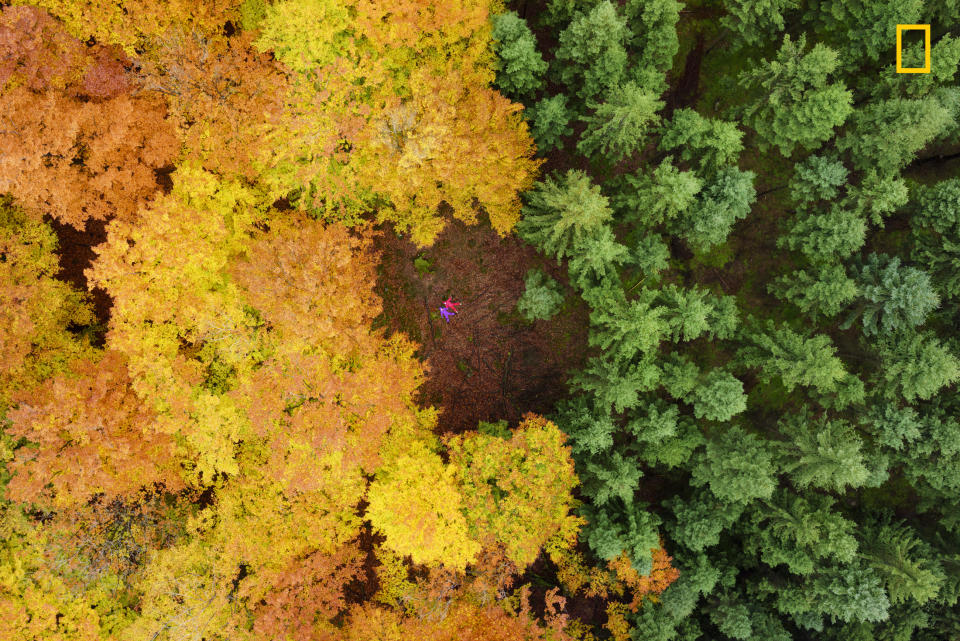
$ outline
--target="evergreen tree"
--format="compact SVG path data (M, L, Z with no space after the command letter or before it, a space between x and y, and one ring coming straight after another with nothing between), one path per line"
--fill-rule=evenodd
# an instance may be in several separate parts
M848 276L843 266L838 264L821 265L808 270L798 270L776 279L768 286L768 290L779 297L796 305L805 313L814 316L821 315L832 318L850 305L859 293L856 282Z
M618 412L635 407L640 401L640 393L654 390L661 376L661 370L655 362L655 357L651 355L632 362L615 360L605 355L601 357L592 357L588 360L585 368L573 374L569 384L575 389L590 393L600 407L613 408Z
M797 0L730 0L724 5L728 14L721 19L721 25L735 32L739 38L734 40L734 44L739 44L740 40L745 44L756 45L783 31L785 26L783 14L787 11L796 8L798 4Z
M840 419L815 418L805 409L784 418L777 428L788 440L779 444L783 458L780 464L798 488L813 487L840 492L849 487L861 487L867 480L869 473L864 463L861 440L848 424Z
M712 246L723 242L730 233L735 222L746 217L756 196L753 184L756 175L751 171L743 171L736 167L728 167L719 171L716 176L709 180L702 191L698 194L697 203L686 212L675 224L675 232L687 239L697 249L703 251Z
M642 354L655 350L669 330L669 326L664 317L665 309L655 305L658 292L644 289L636 299L613 304L593 309L590 316L590 330L589 339L590 345L600 348L605 357L615 361L630 361Z
M625 552L628 556L632 566L641 574L648 574L652 568L652 552L660 547L658 528L661 522L660 518L648 509L648 505L640 501L624 506L609 504L603 507L582 506L580 512L587 520L587 524L584 528L587 543L595 554L602 559L610 560Z
M617 266L630 261L629 251L627 247L617 242L612 231L606 225L594 235L587 238L575 246L575 253L569 260L568 267L571 283L581 290L619 287L620 283Z
M737 502L725 502L720 500L711 492L705 488L699 488L687 500L676 496L663 501L663 505L670 509L675 519L665 526L673 541L695 552L699 552L720 542L720 533L728 528L744 513L744 504Z
M876 343L881 361L882 367L878 373L880 379L885 381L888 394L899 392L908 402L918 398L928 400L943 387L960 380L960 360L935 336L929 332L907 331L883 337Z
M787 34L774 61L762 61L758 67L742 73L739 79L740 85L757 94L745 112L746 120L760 136L761 146L776 146L784 156L789 156L796 146L811 150L832 137L834 129L842 125L852 111L852 94L841 81L831 82L827 79L838 67L836 51L819 43L806 53L806 38L805 33L794 43Z
M812 262L816 264L832 263L849 256L862 247L866 241L867 224L862 216L835 203L828 211L820 212L799 213L791 222L785 234L777 239L777 245L801 252Z
M659 289L657 300L664 307L663 314L675 342L693 340L706 333L712 337L729 338L738 324L736 305L731 297L717 297L702 289L696 288L684 289L671 284Z
M778 376L788 391L799 385L811 386L822 392L833 392L848 375L842 362L836 355L829 336L819 335L808 338L786 326L776 327L771 320L764 325L747 333L748 344L738 352L742 361L747 367L760 367L762 376L766 381Z
M858 317L862 318L864 335L871 336L880 333L889 333L913 328L923 323L930 312L939 306L939 298L931 284L929 276L926 272L910 266L901 266L899 258L871 253L855 273L859 294L860 302L841 327L848 328Z
M908 199L908 189L903 178L892 174L880 174L875 170L871 169L866 171L859 184L849 187L847 196L844 200L844 205L850 207L858 213L866 213L873 224L882 225L883 217L894 212L907 203Z
M917 212L912 219L915 248L913 254L914 259L929 269L935 286L945 295L951 297L960 297L960 179L950 179L938 183L931 188L921 189L917 197Z
M675 218L693 205L702 187L702 181L691 171L681 171L672 164L672 157L668 157L654 169L650 175L640 172L625 175L617 186L617 190L612 199L613 205L625 220L642 227L653 227L667 220Z
M863 528L862 555L869 567L873 568L884 584L891 603L895 605L910 599L921 605L936 598L946 578L941 565L934 556L934 550L920 540L915 531L904 523L892 523L886 518L873 526Z
M518 224L518 231L522 238L547 254L558 259L574 255L576 246L602 233L612 216L608 200L583 171L569 170L564 174L552 174L527 194L523 220Z
M850 66L862 64L858 61L865 57L875 61L891 49L889 35L895 33L896 24L917 24L925 14L923 0L825 0L817 4L817 9L809 18L819 26L840 36L845 45L845 58Z
M499 62L496 84L504 93L514 98L523 98L539 90L542 85L542 76L547 71L547 66L536 46L536 40L524 19L520 18L516 12L510 11L492 16L492 36Z
M627 61L626 42L630 34L625 17L619 15L615 5L609 0L604 0L585 13L578 12L567 27L559 34L559 46L555 49L556 71L558 78L584 102L590 101L621 83L626 73Z
M779 582L775 585L766 579L761 580L762 589L772 594L777 608L784 614L790 616L799 627L817 630L823 629L824 617L829 617L832 622L874 622L888 619L890 602L876 573L860 563L855 562L848 564L821 564L813 574L801 581Z
M564 297L558 282L539 269L529 269L525 277L525 289L517 303L517 309L523 317L530 321L537 320L546 320L555 315L563 303Z
M660 120L656 113L664 104L656 95L633 83L612 88L608 91L606 101L598 105L593 114L580 118L587 126L577 146L579 153L597 160L617 162L641 149L648 131Z
M791 198L798 204L803 204L821 200L831 200L837 197L840 188L847 184L847 180L849 173L843 163L834 158L816 155L812 155L795 166L795 172L789 184Z
M636 265L643 274L644 279L648 278L653 281L659 278L659 274L668 267L670 256L670 250L660 235L652 234L645 234L638 239L632 250L632 264Z
M691 469L691 484L697 487L707 485L712 493L720 500L729 503L748 503L753 500L770 498L777 485L776 479L777 469L773 450L767 442L737 426L732 426L708 440L705 450L700 452Z
M720 169L736 162L743 148L742 139L743 134L737 127L736 123L704 117L691 108L681 108L674 111L672 118L663 127L659 146L660 150L679 150L680 158L694 165L702 175L711 176Z
M615 498L626 505L632 504L635 491L643 474L638 462L634 457L626 456L615 450L609 450L597 456L587 458L582 464L578 461L579 476L584 494L589 497L594 505L603 506Z
M633 36L629 40L630 48L638 50L639 54L635 63L637 68L653 68L661 72L668 71L679 49L679 41L676 27L683 4L677 0L627 0L623 9Z
M694 415L698 418L703 418L716 421L725 421L742 412L746 409L746 396L744 392L742 382L726 371L719 369L713 369L708 372L698 383L689 396L694 409Z
M531 124L531 133L538 151L542 155L555 148L562 148L562 138L573 134L573 129L569 125L571 115L567 107L567 99L565 95L561 94L544 98L525 111L525 117Z
M858 550L858 542L854 535L855 523L845 518L833 508L835 500L832 496L811 492L800 496L782 488L777 490L769 500L754 503L748 516L744 539L747 549L772 568L783 565L793 574L810 575L824 559L846 564L853 561Z
M874 169L882 173L889 174L901 169L913 159L918 151L954 126L955 116L950 107L933 96L921 99L909 99L895 98L879 102L871 102L855 111L846 134L837 140L837 148L842 151L848 151L855 167L864 171Z

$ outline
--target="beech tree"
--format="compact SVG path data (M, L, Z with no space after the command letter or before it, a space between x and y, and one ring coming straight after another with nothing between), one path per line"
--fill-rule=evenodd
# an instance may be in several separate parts
M436 209L445 201L459 219L471 224L477 222L476 200L486 211L494 229L505 235L519 219L520 203L517 192L531 187L538 164L520 108L489 87L495 75L488 47L489 28L486 2L459 4L443 11L433 4L421 11L389 12L381 5L358 1L348 7L324 2L303 3L291 1L273 3L267 8L255 46L274 55L294 73L281 113L268 124L255 166L272 199L289 197L322 218L356 224L364 213L375 210L379 220L393 222L421 245L430 244L445 224ZM404 67L402 75L390 70Z
M237 17L236 10L242 0L218 0L200 5L184 0L178 0L162 5L150 0L127 0L121 5L107 5L89 0L74 2L70 0L31 0L30 4L34 4L63 20L66 30L81 41L86 41L92 36L99 42L120 45L128 55L135 55L137 47L151 36L162 33L172 25L187 23L193 25L207 33L216 32L226 21Z
M252 163L260 152L260 136L265 129L261 123L278 117L288 85L280 65L251 47L252 34L244 33L229 38L207 34L196 28L171 27L168 31L150 37L148 50L136 59L134 92L140 94L161 93L166 99L172 120L183 143L184 158L197 159L206 170L230 177L240 174L252 181L256 176Z
M456 470L443 464L439 456L422 443L410 447L410 453L399 457L381 468L369 491L367 515L374 527L386 536L387 545L401 555L410 555L416 563L441 563L455 569L462 570L475 559L480 550L480 544L469 533L467 520L461 510L463 498L455 479Z
M161 101L154 97L136 98L123 94L102 102L82 102L48 89L40 98L24 86L0 94L0 108L6 114L7 126L0 133L0 150L9 161L0 166L0 192L9 192L24 206L38 212L48 213L60 221L83 230L87 219L132 218L139 206L155 194L158 188L154 171L168 164L178 149L177 141Z
M71 360L94 356L88 337L78 336L67 331L70 326L91 326L95 320L85 294L54 278L59 270L56 254L57 240L51 228L15 205L9 197L0 197L0 283L0 292L7 303L0 308L0 385L0 417L4 414L16 392L26 390L67 369Z
M467 519L469 532L483 543L497 542L505 546L507 557L521 569L533 562L549 539L559 532L576 531L577 523L569 513L573 505L572 490L578 483L564 435L555 423L529 413L508 438L479 434L452 437L446 443L462 498L463 511Z
M14 474L7 488L9 498L21 502L63 506L82 505L96 494L103 494L110 498L160 483L173 492L182 486L177 469L174 443L170 435L156 432L152 413L131 390L123 356L116 352L108 352L97 362L80 360L72 365L70 374L57 376L40 387L20 395L18 407L6 413L11 422L8 433L28 440L32 446L18 448L9 469Z

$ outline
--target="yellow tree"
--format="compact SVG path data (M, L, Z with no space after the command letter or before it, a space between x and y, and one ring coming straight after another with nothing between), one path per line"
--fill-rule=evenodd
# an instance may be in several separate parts
M274 118L281 108L287 89L287 80L278 63L251 47L252 34L245 31L231 37L204 33L196 28L177 25L151 37L147 49L136 61L136 92L159 92L166 97L169 110L183 144L182 160L198 160L205 169L228 178L241 175L250 180L256 179L256 173L250 163L262 144L263 122Z
M462 499L454 477L455 473L424 441L410 444L408 452L387 463L378 471L376 480L371 484L368 496L367 516L374 527L385 535L387 545L401 555L409 555L415 563L442 564L460 571L475 560L482 546L469 536L466 519L461 511Z
M15 205L9 197L0 197L0 283L0 333L0 417L5 412L15 391L29 388L67 368L67 364L75 358L92 356L94 351L87 340L67 331L68 326L91 325L94 321L92 312L83 294L54 277L60 269L55 251L58 243L50 226L31 216Z
M518 191L531 186L538 164L527 128L514 105L489 88L495 74L489 45L488 3L475 0L440 3L433 0L396 4L362 1L339 3L328 0L282 1L269 6L256 46L271 50L292 71L292 86L284 111L273 123L258 167L274 198L293 194L325 218L355 223L363 213L375 210L380 220L393 222L420 244L430 244L444 224L437 206L446 201L455 216L469 223L477 222L477 206L485 209L498 232L507 233L519 217Z
M171 0L161 3L154 0L120 0L116 2L104 2L100 0L15 0L13 4L38 6L62 20L67 30L82 41L86 41L92 36L99 42L119 45L131 56L135 55L138 45L143 45L151 36L163 33L172 25L187 25L207 33L219 31L228 20L236 21L239 17L238 7L243 0L207 0L203 3L190 0Z
M190 163L173 173L173 191L140 210L136 221L113 220L107 227L107 240L96 248L97 258L86 274L92 285L103 287L114 300L106 346L126 355L134 391L157 412L157 430L176 436L179 456L188 459L194 485L207 485L219 473L238 473L234 444L250 432L250 423L235 400L221 392L231 385L234 371L241 375L262 361L265 337L254 311L247 308L227 273L228 261L245 248L248 231L264 216L257 194L237 181L224 181Z
M13 475L7 487L7 498L20 502L52 505L59 508L83 505L96 493L113 498L159 482L172 491L180 488L179 470L174 458L174 444L169 435L155 432L152 413L131 390L125 360L121 354L109 350L98 360L81 360L72 364L70 373L53 377L31 391L17 394L18 406L7 414L11 422L7 433L29 440L30 445L18 448L9 469Z
M566 438L555 424L539 416L528 414L508 438L480 433L471 433L447 439L450 464L455 472L471 534L487 545L498 543L506 547L507 555L521 570L534 561L545 544L557 534L576 533L580 521L569 513L574 503L571 492L578 483Z

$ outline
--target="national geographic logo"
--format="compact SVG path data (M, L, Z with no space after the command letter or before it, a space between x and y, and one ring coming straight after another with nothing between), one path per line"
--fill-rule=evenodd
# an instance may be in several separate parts
M930 73L931 69L931 33L929 24L898 24L896 30L896 73ZM919 30L924 32L924 66L919 68L904 68L902 65L902 33L907 30Z

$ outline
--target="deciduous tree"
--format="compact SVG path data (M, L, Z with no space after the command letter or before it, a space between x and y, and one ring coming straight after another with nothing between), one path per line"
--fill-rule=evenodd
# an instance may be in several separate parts
M0 388L0 416L7 409L14 392L28 389L65 370L73 359L93 356L93 350L87 337L80 337L68 331L69 326L82 327L94 323L92 311L83 293L54 278L59 270L56 254L57 241L52 229L15 205L9 197L0 197L0 282L0 295L6 303L0 307Z
M83 505L95 494L104 494L110 499L160 482L172 491L182 486L177 469L174 443L169 435L157 432L152 411L132 392L123 355L108 351L102 358L74 362L69 373L48 380L40 387L20 394L18 407L8 413L10 434L27 439L32 446L18 448L10 469L14 476L8 486L8 496L14 501L62 506Z
M0 169L0 191L10 193L23 205L41 214L48 213L60 221L82 229L87 219L132 218L139 205L154 195L158 188L154 171L168 164L178 147L163 104L158 98L121 95L99 103L81 102L51 90L39 96L22 86L0 94L0 110L6 114L6 126L0 134L0 150L9 160Z
M529 413L508 439L482 434L459 435L447 441L450 463L455 471L463 507L471 534L482 543L497 542L505 546L508 558L521 570L534 561L547 541L556 533L569 530L572 517L568 514L574 502L570 491L578 484L565 436L554 423Z

